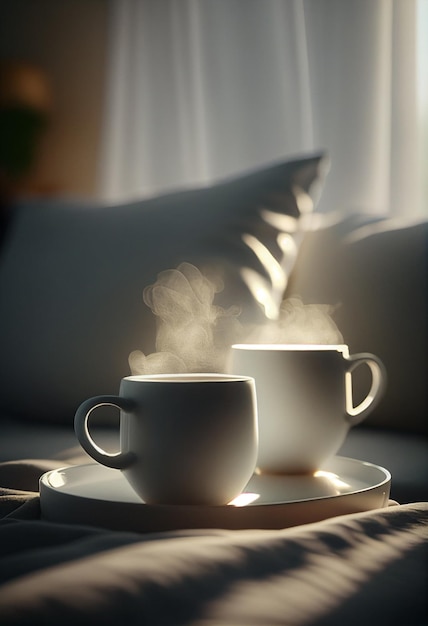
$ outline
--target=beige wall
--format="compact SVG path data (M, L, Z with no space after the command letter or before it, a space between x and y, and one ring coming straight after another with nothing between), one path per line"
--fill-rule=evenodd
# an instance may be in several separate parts
M54 186L60 194L92 196L96 193L98 158L104 90L105 55L108 0L0 0L0 55L1 59L14 58L35 62L45 70L50 78L54 94L54 108L51 125L45 136L36 170L37 182L41 185Z

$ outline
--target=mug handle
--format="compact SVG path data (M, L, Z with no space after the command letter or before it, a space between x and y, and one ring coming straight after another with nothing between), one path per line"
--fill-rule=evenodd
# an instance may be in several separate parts
M375 408L382 396L386 386L386 371L385 367L380 359L371 353L359 353L357 354L348 356L344 358L350 362L347 368L345 375L346 409L346 413L349 423L353 426L364 420L371 411ZM361 403L354 407L353 403L352 386L352 372L362 364L368 365L371 371L372 379L371 387L366 397Z
M95 443L89 432L88 423L91 413L96 409L102 406L113 406L118 408L125 412L131 412L135 404L132 401L119 396L109 395L93 397L83 402L79 407L76 412L74 420L74 427L76 435L83 449L94 459L98 462L108 467L121 470L130 466L133 462L135 458L135 454L131 451L114 453L108 453Z

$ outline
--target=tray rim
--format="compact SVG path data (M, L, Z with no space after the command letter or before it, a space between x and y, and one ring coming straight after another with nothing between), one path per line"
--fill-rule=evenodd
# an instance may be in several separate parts
M160 504L148 504L143 501L126 501L122 502L120 501L102 498L92 498L81 495L64 492L47 483L48 479L52 474L77 468L79 469L95 467L105 467L96 462L91 462L83 464L60 467L44 473L39 480L40 495L42 495L42 491L47 490L53 491L58 495L68 498L84 499L90 501L96 501L102 503L108 503L115 506L138 507L155 507L159 509L173 509L184 508L188 510L205 508L210 509L219 509L230 508L234 509L243 508L262 508L295 504L317 501L322 501L358 495L391 484L392 476L389 470L381 466L371 462L359 460L352 457L346 457L337 455L325 463L325 465L334 460L344 461L353 464L370 467L384 474L384 478L380 482L357 489L338 494L330 494L291 500L276 501L260 503L256 502L241 506L227 505L182 505ZM111 468L105 468L105 469L120 473L120 470L111 470ZM271 475L280 477L282 475Z

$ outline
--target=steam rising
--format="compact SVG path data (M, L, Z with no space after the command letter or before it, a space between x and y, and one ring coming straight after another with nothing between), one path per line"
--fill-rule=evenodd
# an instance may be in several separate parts
M223 372L227 353L231 344L242 335L242 326L237 318L240 312L239 307L224 308L214 305L215 294L222 290L222 285L216 285L201 274L196 267L188 263L181 263L177 269L161 272L155 284L146 288L142 297L157 318L156 352L147 356L141 351L133 351L128 358L132 374L204 372Z
M334 311L334 307L327 305L311 304L305 305L299 297L293 297L283 301L280 308L279 317L276 321L253 329L247 341L255 343L286 344L339 344L344 343L342 335L331 316Z
M328 305L305 304L297 297L287 299L282 302L277 320L245 329L238 319L241 310L235 306L225 309L214 304L215 295L222 290L223 284L215 284L209 280L194 266L188 263L182 263L177 268L160 273L155 284L148 286L144 291L143 300L157 318L156 352L146 355L137 349L128 356L132 374L148 374L202 372L225 372L230 345L246 341L250 343L325 344L343 344L343 338L331 316L335 308Z

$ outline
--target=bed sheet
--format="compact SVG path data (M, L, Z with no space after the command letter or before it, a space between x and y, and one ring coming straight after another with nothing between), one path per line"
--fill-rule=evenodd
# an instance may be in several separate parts
M325 521L277 531L256 530L232 531L214 529L145 534L109 531L94 527L51 523L41 519L37 489L38 477L44 472L59 466L59 461L29 461L0 465L0 625L5 626L22 624L139 625L212 626L222 624L239 626L302 625L422 625L428 623L426 592L428 579L428 503L414 503L329 519Z

